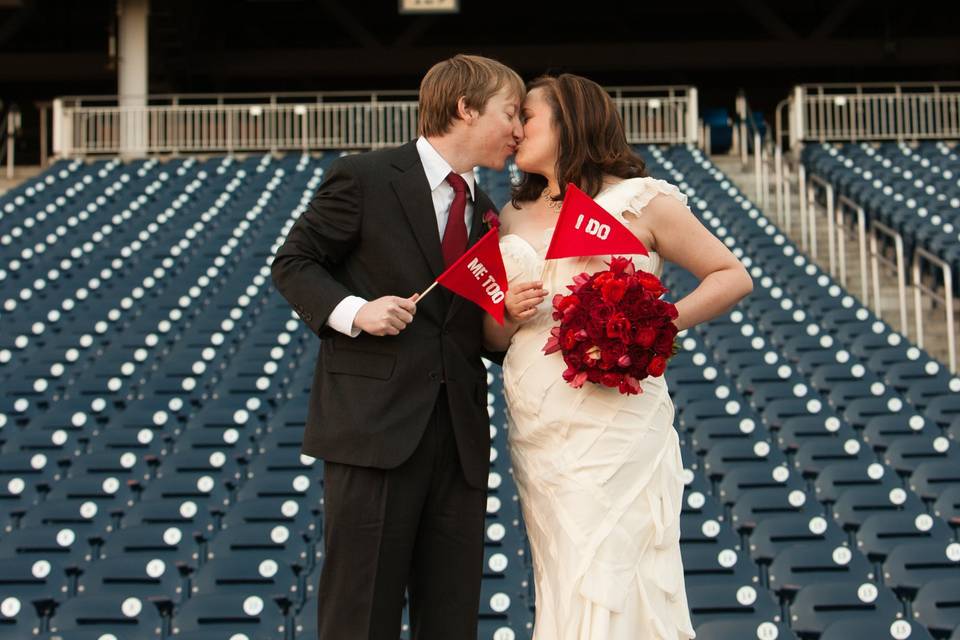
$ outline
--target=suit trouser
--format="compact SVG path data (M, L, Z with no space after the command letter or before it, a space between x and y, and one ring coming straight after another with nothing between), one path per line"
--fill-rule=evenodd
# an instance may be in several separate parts
M324 560L318 592L318 640L398 640L405 592L409 591L412 640L474 640L477 636L477 621L482 573L486 491L466 484L458 455L445 389L441 389L426 431L412 456L398 467L388 470L326 462L324 469Z

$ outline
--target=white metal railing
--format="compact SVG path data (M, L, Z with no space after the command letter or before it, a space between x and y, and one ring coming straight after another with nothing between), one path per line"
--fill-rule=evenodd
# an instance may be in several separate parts
M907 287L913 287L918 346L923 346L922 305L925 297L946 307L946 330L951 371L957 372L955 301L952 275L943 261L918 247L913 249L908 270L903 237L896 231L874 220L867 225L862 205L842 196L835 199L832 186L818 176L810 174L800 161L801 151L805 143L940 140L960 140L960 82L907 83L813 84L796 86L788 97L777 105L773 153L775 202L778 221L791 228L792 216L791 200L795 189L799 204L801 247L817 257L817 206L813 197L815 189L822 188L825 193L830 249L828 259L829 271L846 284L845 237L850 213L855 215L861 273L860 286L864 304L868 304L872 292L872 308L880 316L880 268L882 263L895 274L898 294L898 313L903 334L908 335ZM926 285L920 278L923 264L942 272L941 289ZM894 259L885 258L879 247L881 242L892 244ZM868 287L864 268L865 256L869 256L872 290Z
M841 84L800 85L794 88L792 105L794 133L791 142L814 141L831 141L953 139L960 137L960 83Z
M320 149L367 149L398 145L417 137L418 114L416 92L373 92L365 93L330 92L313 94L212 94L150 96L142 106L124 106L114 97L70 97L54 100L54 154L63 157L99 154L128 155L195 153L229 153L243 151L284 151ZM609 89L621 114L629 143L698 144L699 132L696 88L690 87L619 87Z
M952 372L957 372L957 344L955 328L955 322L953 276L950 265L945 261L920 247L916 247L914 252L911 268L914 294L916 333L917 345L922 348L924 344L924 326L922 308L923 294L927 295L933 300L941 303L945 311L945 317L947 329L947 336L949 367ZM921 275L921 268L924 263L928 263L940 271L943 281L943 291L924 285Z

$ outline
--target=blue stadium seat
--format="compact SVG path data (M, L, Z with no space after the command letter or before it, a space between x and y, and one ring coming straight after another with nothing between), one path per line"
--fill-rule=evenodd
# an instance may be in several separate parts
M918 592L913 601L913 610L916 621L926 626L935 637L943 637L960 627L960 609L957 605L960 592L960 578L940 578L925 583Z
M287 633L285 616L276 603L265 597L252 592L247 595L237 594L198 595L190 599L177 610L172 621L172 633L183 640L221 639L226 640L286 640Z

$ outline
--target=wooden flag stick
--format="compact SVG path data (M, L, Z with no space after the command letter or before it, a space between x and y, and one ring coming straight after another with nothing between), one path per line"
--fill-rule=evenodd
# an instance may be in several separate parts
M435 281L418 297L417 301L418 303L432 290L437 286L438 282L439 281Z

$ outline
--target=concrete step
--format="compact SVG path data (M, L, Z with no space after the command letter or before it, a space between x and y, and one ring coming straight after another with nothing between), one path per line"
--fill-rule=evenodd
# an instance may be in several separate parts
M5 164L0 170L0 196L27 180L43 172L44 168L38 165L32 165L16 166L13 177L8 177Z
M882 263L879 270L880 290L879 314L887 323L913 341L917 338L915 322L914 294L909 282L909 270L906 295L907 327L901 327L900 315L899 292L895 270ZM949 362L945 313L942 305L924 295L921 304L924 329L924 347L933 355L945 363ZM846 278L844 286L849 293L860 299L862 292L860 258L857 231L856 227L846 227L846 236L843 246L837 246L836 271L835 279L840 281L839 256L843 251L846 261ZM757 192L751 165L745 169L741 164L739 157L722 155L711 157L711 161L756 205L760 206L762 198ZM812 260L829 273L829 228L822 211L817 221L817 257ZM790 228L782 228L783 232L800 247L801 227L799 216L799 202L795 194L791 198L792 218ZM769 184L767 216L776 222L774 184ZM873 300L872 265L868 254L867 270L870 306L877 312L877 306ZM892 261L895 257L892 248L884 248L882 254ZM810 258L811 251L809 247L804 253Z

